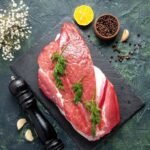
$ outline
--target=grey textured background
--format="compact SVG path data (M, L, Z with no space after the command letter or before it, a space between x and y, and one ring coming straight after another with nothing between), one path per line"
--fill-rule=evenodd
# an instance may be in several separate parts
M118 70L135 91L136 95L140 97L146 104L145 108L137 114L120 129L110 138L103 142L102 146L96 149L107 150L150 150L150 57L150 8L150 1L148 0L81 0L24 0L30 8L30 23L33 27L33 33L30 37L30 39L26 41L22 44L22 48L20 52L16 54L16 58L18 57L30 49L42 35L49 31L52 31L55 26L65 17L69 16L72 17L73 11L76 6L82 4L87 4L93 7L96 16L105 12L109 12L119 17L121 24L121 32L124 28L128 28L130 32L129 42L134 43L132 44L140 43L141 47L136 53L130 61L125 61L121 63L113 61L112 63L114 67ZM43 148L38 140L36 140L32 143L26 142L23 137L24 131L18 132L16 129L16 122L22 115L21 111L14 101L15 101L9 93L8 88L8 82L10 78L11 74L9 67L10 62L4 62L0 57L0 85L1 89L0 96L0 150L17 150L21 149L24 150L28 149L32 150L36 149L39 150ZM111 55L116 56L117 54L112 52L112 43L107 44L102 42L96 38L93 32L92 26L83 30L85 38L90 35L89 41L96 45L103 54L109 59ZM42 106L40 107L55 127L60 137L61 138L65 139L66 150L77 150L76 146L66 134L52 118L48 114ZM134 46L129 46L127 42L126 44L119 44L120 49L125 52L132 50ZM3 8L8 6L9 0L0 0L0 7ZM137 35L139 32L141 36L138 39ZM120 36L119 34L118 40Z

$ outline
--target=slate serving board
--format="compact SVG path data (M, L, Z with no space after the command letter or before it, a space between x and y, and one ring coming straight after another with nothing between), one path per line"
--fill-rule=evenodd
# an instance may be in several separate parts
M61 23L60 23L50 32L45 35L34 45L30 51L16 61L15 62L11 67L11 68L15 75L20 76L26 81L33 91L37 97L39 101L43 103L43 104L54 118L55 118L60 125L68 134L73 140L81 150L91 150L95 148L96 146L100 144L101 140L99 140L95 142L90 142L78 134L61 114L56 106L42 94L38 87L37 78L38 65L37 64L37 58L42 48L51 41L53 40L57 33L59 33L60 27L61 27ZM132 90L129 85L127 85L123 78L117 73L108 61L95 46L90 43L87 43L91 51L91 54L93 59L94 65L98 66L103 71L110 81L114 84L117 94L119 102L120 108L121 117L121 121L114 131L120 126L124 123L135 114L138 110L144 106L143 102L137 97L134 94ZM109 138L111 134L115 134L113 132L101 139ZM66 139L61 139L64 140Z

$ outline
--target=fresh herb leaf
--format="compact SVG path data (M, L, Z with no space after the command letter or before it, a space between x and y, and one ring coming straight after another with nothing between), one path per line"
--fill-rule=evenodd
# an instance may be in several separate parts
M57 52L54 52L51 58L53 62L55 61L59 61L58 60L60 56L61 55Z
M95 101L94 100L93 98L92 100L85 103L85 105L87 109L90 113L90 118L92 125L91 131L93 138L95 136L96 130L96 125L100 123L100 110L97 105Z
M54 63L55 60L56 63L53 74L55 79L56 85L59 89L63 89L64 87L62 81L60 77L64 75L66 67L66 60L63 55L58 53L59 52L55 52L52 56L52 58L51 58Z
M72 88L74 93L75 93L74 100L75 104L76 104L81 101L82 93L83 95L83 87L81 82L79 82L74 84L73 84Z

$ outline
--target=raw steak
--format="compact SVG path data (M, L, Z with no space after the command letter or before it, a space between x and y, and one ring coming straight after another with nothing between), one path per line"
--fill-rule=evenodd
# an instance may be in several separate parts
M51 100L56 104L60 111L64 116L70 123L75 130L87 139L91 141L97 140L107 134L119 123L120 119L120 114L119 107L116 94L113 86L100 69L93 65L92 59L88 48L83 38L79 32L76 28L72 23L64 23L61 29L61 33L57 35L55 40L44 47L39 56L38 59L39 68L38 73L38 80L39 86L43 93ZM65 49L62 54L67 61L67 63L65 71L65 75L61 77L62 82L64 87L63 91L57 88L53 74L55 65L51 58L55 51L56 52L60 53L65 46ZM95 92L95 100L96 104L101 110L99 114L100 119L100 123L96 125L96 132L94 137L91 132L92 125L90 115L90 113L84 105L86 102L91 100L94 94ZM74 93L72 89L72 85L77 82L82 79L83 91L82 98L82 102L75 104L73 100L74 98Z

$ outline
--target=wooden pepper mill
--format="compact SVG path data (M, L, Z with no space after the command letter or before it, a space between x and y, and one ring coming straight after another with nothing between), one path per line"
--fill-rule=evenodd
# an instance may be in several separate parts
M45 149L48 150L62 150L64 147L64 145L61 140L57 138L57 135L53 127L43 115L38 108L36 104L36 99L33 93L25 81L21 78L13 78L10 83L9 85L9 89L12 95L16 97L18 100L18 102L22 108L27 118L36 131L38 136L43 144L45 145Z

